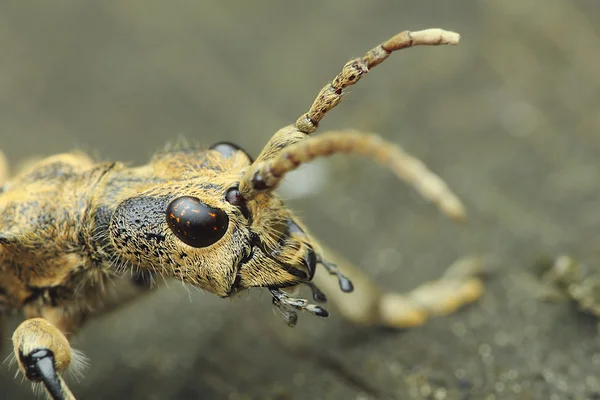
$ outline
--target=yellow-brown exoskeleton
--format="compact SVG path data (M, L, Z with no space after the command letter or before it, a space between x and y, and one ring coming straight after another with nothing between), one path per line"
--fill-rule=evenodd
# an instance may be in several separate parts
M447 313L480 297L483 285L472 269L454 268L442 278L403 295L381 293L362 273L324 250L274 192L286 173L315 158L336 153L358 153L377 159L453 219L464 219L464 208L439 177L428 171L422 163L376 135L350 131L331 132L312 137L323 117L340 102L345 90L396 50L418 45L457 44L458 34L437 29L416 32L402 32L344 66L343 71L321 90L307 114L275 133L255 160L237 146L224 142L202 150L193 148L168 151L157 154L147 165L132 168L116 162L95 163L87 155L75 152L53 156L32 164L9 178L4 160L0 162L0 314L19 310L26 318L13 335L14 356L22 373L32 382L41 382L54 400L74 398L61 375L75 357L67 339L88 317L111 310L153 287L155 276L175 278L225 298L253 286L267 288L286 322L293 327L301 310L323 317L329 315L325 309L295 296L288 290L302 283L311 287L316 301L325 301L324 287L342 315L356 323L403 327L420 325L428 316ZM331 274L336 276L341 291L336 290Z

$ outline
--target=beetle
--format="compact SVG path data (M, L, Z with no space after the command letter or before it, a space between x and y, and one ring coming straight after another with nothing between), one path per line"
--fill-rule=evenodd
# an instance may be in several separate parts
M309 110L291 125L276 131L256 159L234 144L223 142L206 149L180 148L157 153L146 166L130 167L118 162L96 162L81 152L58 154L33 163L9 178L5 161L0 161L0 313L20 312L26 317L12 335L15 361L27 380L41 383L52 399L74 399L61 374L80 357L70 346L67 336L75 333L89 317L112 310L156 286L156 276L177 279L221 297L230 297L252 287L267 288L287 325L295 326L300 310L327 318L328 310L295 295L294 291L300 284L309 286L317 303L328 299L320 287L325 287L342 315L355 322L400 327L420 325L431 315L444 314L477 299L483 291L482 282L472 269L453 268L437 281L426 284L405 295L380 293L363 273L325 250L275 192L287 173L316 158L339 153L358 153L372 158L386 166L454 220L465 219L464 207L443 181L416 158L376 135L349 130L328 132L312 137L324 116L340 102L346 89L395 51L418 45L457 44L460 35L437 28L414 32L402 32L345 65L340 73L320 91ZM339 291L333 290L328 275L315 275L318 267L337 278ZM364 291L357 300L339 295L354 291Z

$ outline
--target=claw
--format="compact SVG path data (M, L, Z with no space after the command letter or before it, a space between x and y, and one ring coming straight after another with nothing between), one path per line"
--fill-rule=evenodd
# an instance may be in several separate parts
M14 352L19 362L19 368L30 381L42 383L51 398L55 400L74 400L75 398L60 375L68 368L72 360L72 351L67 339L59 329L43 318L33 318L25 321L14 331L13 338Z
M19 359L25 370L25 374L28 379L34 382L42 382L53 400L66 400L62 380L58 375L55 368L55 362L54 353L48 349L39 349L33 351L26 355L19 351Z

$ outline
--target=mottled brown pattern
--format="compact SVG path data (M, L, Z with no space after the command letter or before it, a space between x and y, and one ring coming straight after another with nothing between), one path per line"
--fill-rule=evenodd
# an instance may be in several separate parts
M158 153L148 164L138 167L128 167L120 163L95 163L83 153L59 154L31 164L5 183L0 194L0 312L22 311L27 319L13 334L15 354L22 372L32 381L41 381L54 399L73 398L59 376L70 362L71 349L63 335L75 332L89 315L105 312L135 297L130 293L137 280L130 279L130 287L122 288L122 282L134 276L173 278L225 298L252 287L267 287L288 326L295 326L298 311L306 311L322 317L329 316L326 310L301 298L295 298L290 290L300 284L308 284L318 302L326 299L317 286L327 284L328 276L315 275L317 265L321 265L332 275L337 275L343 291L352 291L342 273L350 274L363 298L332 296L344 316L357 323L404 327L420 325L431 315L445 314L477 299L483 291L477 268L420 287L405 295L380 293L366 276L343 261L340 268L328 261L329 256L274 192L277 182L256 185L263 168L285 151L285 160L293 160L292 166L280 169L277 178L315 157L348 152L362 153L383 162L394 170L412 171L409 180L402 171L397 175L416 187L434 187L435 196L425 196L440 204L445 197L453 196L441 179L433 180L432 175L418 160L405 157L404 153L386 151L390 144L372 135L348 132L313 138L296 126L288 126L275 133L254 163L243 150L222 151L181 148ZM184 217L173 210L169 216L170 204L189 197L221 217L220 234L203 241L181 240L185 230L176 229L172 221ZM447 43L440 38L458 36L439 29L413 33L422 41L403 45ZM39 365L31 361L41 354L51 360L52 368L42 373ZM340 101L345 83L337 83L336 98L320 116L319 120ZM334 80L356 82L347 65ZM193 213L201 208L183 210ZM307 146L295 146L302 140Z

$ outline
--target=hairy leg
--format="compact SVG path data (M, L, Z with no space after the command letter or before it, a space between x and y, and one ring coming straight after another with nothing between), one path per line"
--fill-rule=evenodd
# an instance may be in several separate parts
M32 318L26 320L18 326L12 337L14 352L20 371L31 381L35 383L42 383L51 398L57 400L69 400L75 398L64 381L61 375L71 364L74 354L65 335L51 322L43 318Z
M42 383L51 399L76 399L62 378L63 373L70 367L76 375L87 362L84 355L71 348L67 336L75 333L85 321L89 314L65 308L41 306L25 308L26 320L19 325L12 337L15 358L21 371L25 377L34 383ZM137 276L130 278L119 279L111 282L111 289L106 291L102 304L94 310L94 316L105 314L113 311L137 299L142 295L151 292L151 288L155 286L151 277L143 276Z

